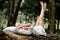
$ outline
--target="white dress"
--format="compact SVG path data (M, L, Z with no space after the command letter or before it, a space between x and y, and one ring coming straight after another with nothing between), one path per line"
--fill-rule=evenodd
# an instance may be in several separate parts
M17 32L21 34L30 35L32 34L32 31L30 30L18 29L17 28Z
M9 27L8 27L2 30L6 32L11 32L20 34L31 35L32 33L30 29L28 30L20 29L22 28L19 29L13 26Z
M44 28L42 26L38 25L39 26L35 26L33 29L33 34L40 35L42 35L47 36L47 35Z
M16 28L15 26L11 26L9 27L5 27L7 28L3 29L3 31L8 32L15 32Z
M15 27L14 26L5 28L3 31L7 32L11 32L20 34L31 35L32 33L38 35L42 35L47 36L47 35L44 28L41 26L39 25L34 27L32 26L28 29L30 30L26 30L19 28L21 29L19 29Z

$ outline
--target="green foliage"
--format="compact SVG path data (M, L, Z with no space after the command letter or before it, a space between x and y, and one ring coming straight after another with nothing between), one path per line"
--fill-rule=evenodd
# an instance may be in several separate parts
M20 19L23 21L24 21L24 20L27 21L28 20L29 22L32 22L32 20L36 20L37 16L38 16L41 8L40 6L39 0L24 0L24 2L23 2L22 6L20 8L22 13L20 14L22 16ZM8 20L6 17L7 13L6 13L8 8L9 8L9 1L8 0L2 0L2 1L0 1L0 10L2 10L2 11L0 11L0 14L2 16L0 20L2 20L3 21L4 19L7 19ZM56 6L60 7L60 0L56 0L56 2L57 3ZM47 11L45 15L48 18L48 15L49 15ZM0 25L1 30L2 29L4 24L2 24L2 26ZM15 0L16 1L15 5L16 4L15 7L16 7L17 4L17 1ZM48 1L47 1L48 4ZM36 12L36 11L38 11ZM22 14L24 14L22 15ZM23 17L23 16L25 16ZM4 18L2 19L2 18ZM15 10L14 10L15 11ZM37 12L38 12L38 13ZM1 14L2 14L2 15ZM24 18L25 18L25 19Z
M6 8L7 5L8 7L7 3L8 5L7 0L1 0L0 3L0 10L4 10L2 9Z
M38 11L39 13L40 11L40 5L39 0L32 0L34 1L30 0L24 0L24 1L21 7L21 12L23 12L26 17L26 20L30 20L28 19L32 20L32 19L36 20L38 14L41 14L36 12ZM28 17L28 18L27 19L27 17Z
M3 30L3 26L0 25L0 29Z
M34 1L30 0L25 0L21 8L21 11L25 13L34 13L35 11L35 7L37 6L38 8L38 5L39 1L37 0L32 0Z
M56 0L56 2L60 3L60 0Z

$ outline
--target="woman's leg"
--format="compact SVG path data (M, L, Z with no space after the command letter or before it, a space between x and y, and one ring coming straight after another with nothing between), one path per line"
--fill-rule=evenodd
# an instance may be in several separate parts
M44 26L44 13L46 9L46 3L43 3L42 1L40 2L41 6L41 12L38 18L37 17L36 25L39 25Z
M46 37L46 33L44 27L43 29L44 25L44 14L46 7L46 3L40 2L42 8L41 9L41 13L36 22L36 24L34 28L33 29L37 36L38 35L45 35Z

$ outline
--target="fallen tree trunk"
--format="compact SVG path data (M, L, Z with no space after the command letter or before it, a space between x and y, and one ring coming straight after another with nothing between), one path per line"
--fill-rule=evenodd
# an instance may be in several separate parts
M32 37L30 36L23 35L19 35L9 32L4 32L0 30L0 40L32 40Z
M1 29L0 32L0 40L60 40L60 36L50 35L48 36L50 37L46 36L48 37L42 36L30 35L31 36L25 35L20 35L9 32L3 32Z

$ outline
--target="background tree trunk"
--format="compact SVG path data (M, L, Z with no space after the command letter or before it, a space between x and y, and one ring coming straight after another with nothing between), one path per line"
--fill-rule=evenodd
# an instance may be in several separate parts
M9 0L9 13L8 18L8 22L7 26L12 26L13 24L13 20L14 8L14 0Z
M11 6L10 9L11 7L10 12L8 21L8 25L6 26L11 26L15 25L15 23L17 19L18 14L20 7L21 1L23 0L19 0L17 4L17 6L15 12L14 11L14 0L10 0L11 4L10 2ZM11 12L11 10L12 10L12 11Z
M55 0L49 0L49 21L50 33L55 33Z

